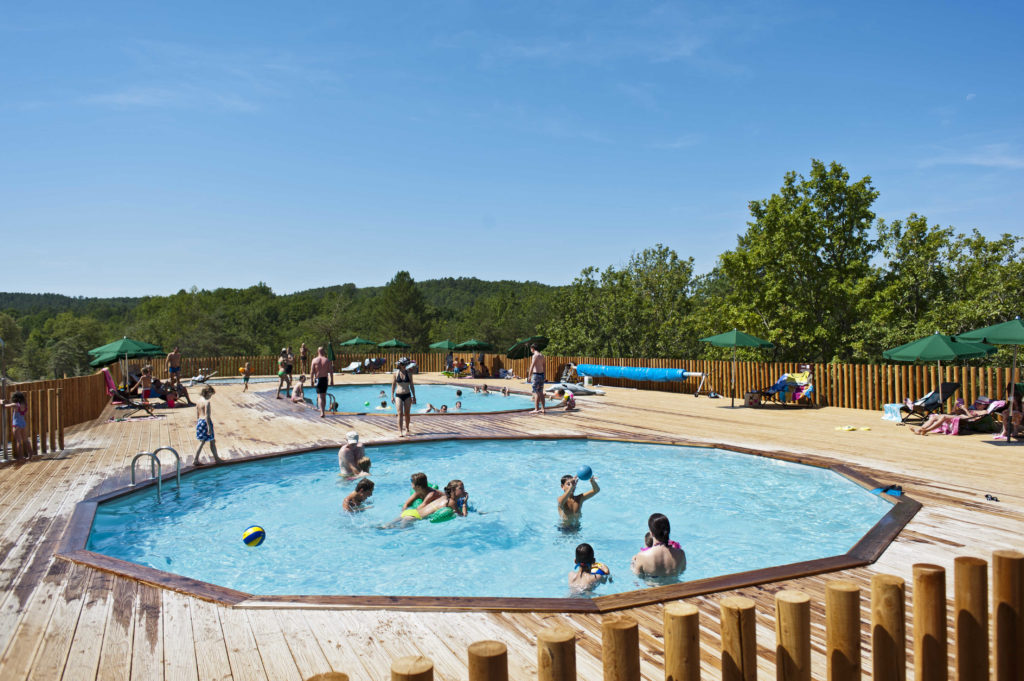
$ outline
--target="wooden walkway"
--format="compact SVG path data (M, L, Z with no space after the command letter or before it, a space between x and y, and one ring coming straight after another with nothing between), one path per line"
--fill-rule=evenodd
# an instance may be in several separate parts
M169 444L190 459L194 448L194 410L162 411L159 419L108 423L118 412L108 408L98 420L69 431L65 451L22 465L0 464L0 679L240 679L302 680L321 672L344 671L353 679L386 679L393 658L419 654L432 658L439 679L466 679L466 647L474 641L491 637L508 645L510 674L515 679L536 678L535 632L561 620L578 631L579 678L601 678L600 615L348 610L269 603L229 608L54 558L77 501L127 485L129 464L135 453ZM734 591L758 602L758 655L761 678L774 678L773 594L783 588L799 588L812 596L814 678L824 678L824 583L837 577L857 581L867 595L871 576L882 571L903 576L911 587L911 566L919 561L943 565L951 575L955 556L976 555L988 559L993 549L1024 549L1024 446L1001 446L982 436L922 438L879 418L880 413L843 409L729 409L729 401L610 388L606 397L581 397L579 413L429 416L413 418L417 436L586 434L619 437L670 437L787 452L849 465L883 483L898 483L925 506L874 566ZM318 413L261 395L267 384L253 384L247 394L238 386L220 386L213 405L219 448L225 458L242 458L295 447L338 444L352 428L367 442L394 437L394 415L319 418ZM643 678L664 679L661 661L662 605L625 611L640 622ZM702 612L702 659L705 679L719 679L718 604L722 593L690 599ZM865 597L862 609L862 635L867 649L869 613ZM836 425L870 426L871 431L836 431ZM375 382L372 377L338 377L346 382ZM985 501L986 492L1001 501Z

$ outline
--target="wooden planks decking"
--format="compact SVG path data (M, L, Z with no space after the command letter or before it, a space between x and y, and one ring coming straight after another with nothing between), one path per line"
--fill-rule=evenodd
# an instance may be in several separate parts
M466 646L486 637L507 643L512 678L536 677L535 632L556 620L577 630L579 678L599 678L601 615L548 613L416 612L300 607L267 601L226 607L54 558L77 501L127 485L132 456L168 444L190 461L195 447L193 409L164 410L156 420L106 422L118 412L108 409L99 419L67 432L67 450L23 465L3 464L0 474L0 679L301 679L334 669L358 679L384 679L394 657L421 654L434 660L438 678L466 678ZM758 603L758 660L765 679L774 672L773 594L783 588L798 588L812 595L815 678L824 678L824 583L842 577L867 587L873 573L888 572L910 579L913 562L937 563L951 570L956 555L989 556L992 549L1024 549L1024 446L1001 446L982 436L920 438L870 412L829 408L817 410L729 408L729 401L610 388L605 397L581 397L579 413L413 416L417 437L578 434L614 437L668 437L785 452L848 466L883 483L897 483L925 505L900 536L872 566L738 590ZM365 442L394 437L394 415L318 417L317 412L273 399L272 385L253 384L247 394L238 386L218 386L213 408L220 452L224 458L244 458L297 447L337 445L349 429L357 429ZM641 671L646 679L661 679L662 605L627 610L641 625ZM701 609L703 678L718 679L718 594L687 599ZM338 377L339 382L379 382L381 377ZM871 427L870 431L835 431L846 424ZM867 601L862 604L863 636L867 644ZM985 501L986 492L1001 501Z

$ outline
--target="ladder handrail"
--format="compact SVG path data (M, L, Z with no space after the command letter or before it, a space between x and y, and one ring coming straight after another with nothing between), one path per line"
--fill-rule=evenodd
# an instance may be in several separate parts
M175 449L169 446L162 446L153 451L153 455L155 456L160 452L166 450L171 452L175 456L176 462L176 481L177 487L180 491L181 457Z
M133 459L131 466L131 484L135 487L135 469L137 461L144 456L149 456L151 459L151 471L157 483L157 491L158 503L161 503L162 491L162 476L160 473L161 465L157 456L151 452L145 451L137 454Z

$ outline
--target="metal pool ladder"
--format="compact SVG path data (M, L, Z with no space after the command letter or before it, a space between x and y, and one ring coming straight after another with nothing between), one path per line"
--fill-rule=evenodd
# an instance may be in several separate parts
M156 481L158 503L162 502L162 484L161 463L157 455L160 452L166 450L171 452L175 457L177 490L180 490L180 477L181 461L180 456L174 448L168 446L164 446L157 449L153 452L144 451L137 454L132 461L131 470L131 485L135 487L136 481L136 464L141 457L150 457L151 470L151 474Z

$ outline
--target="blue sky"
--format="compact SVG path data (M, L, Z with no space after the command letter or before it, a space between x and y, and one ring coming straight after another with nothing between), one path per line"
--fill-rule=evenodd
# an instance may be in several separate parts
M778 190L787 171L809 172L811 158L841 162L855 179L869 174L881 195L874 208L886 220L917 213L960 230L1020 234L1024 194L1024 9L1015 3L758 3L548 2L92 3L8 3L0 17L0 219L4 250L0 290L95 295L169 294L183 288L244 287L264 280L280 293L345 282L380 286L401 268L419 280L452 275L567 283L585 266L621 265L635 251L663 242L707 272L747 226L747 203Z

